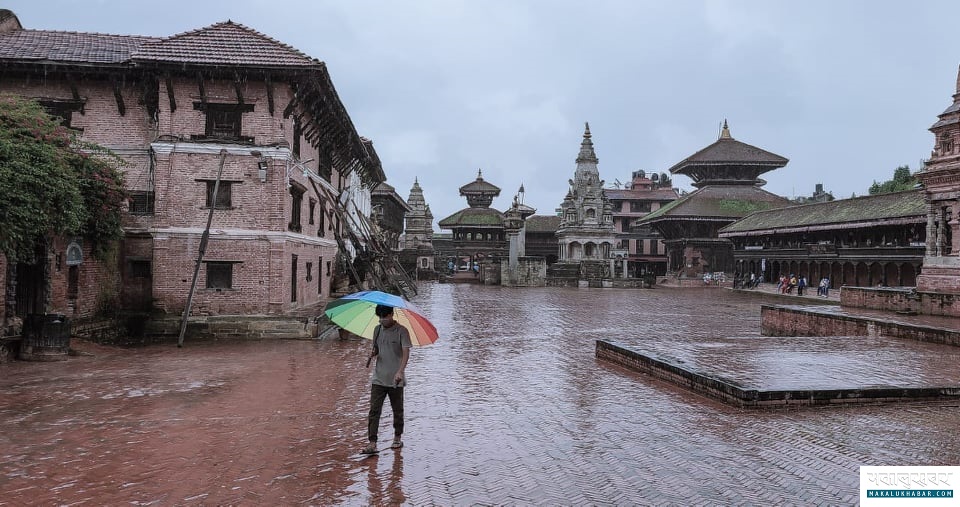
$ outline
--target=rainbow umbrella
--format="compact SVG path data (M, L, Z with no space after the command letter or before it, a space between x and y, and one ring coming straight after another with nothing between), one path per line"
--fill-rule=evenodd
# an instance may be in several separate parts
M422 346L434 343L438 338L438 333L434 325L424 316L422 311L411 303L398 296L378 291L361 291L332 301L326 305L325 314L335 324L348 331L368 339L373 339L375 328L379 323L379 319L375 314L376 305L386 305L394 308L394 320L405 327L409 332L411 341L414 346Z

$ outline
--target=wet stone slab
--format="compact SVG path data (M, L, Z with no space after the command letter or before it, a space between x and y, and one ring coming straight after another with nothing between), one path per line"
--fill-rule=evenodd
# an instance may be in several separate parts
M597 355L738 406L757 408L790 405L817 405L843 403L891 402L960 399L960 370L954 367L960 360L960 348L885 337L741 337L719 338L668 346L661 344L646 348L621 346L608 342L598 342Z
M672 351L686 362L723 351L698 348L697 343L723 343L730 336L746 350L758 340L762 295L734 294L720 289L646 290L537 288L521 289L464 284L424 284L414 302L429 315L441 334L436 345L412 350L405 393L406 426L403 449L362 460L356 457L365 440L370 371L364 367L369 340L270 341L169 344L127 349L72 343L93 356L72 357L63 363L9 363L0 366L0 505L857 505L860 465L955 465L960 462L960 403L915 403L898 406L845 406L823 410L743 410L595 358L596 340L610 340L630 347ZM913 368L914 374L946 379L957 366L946 360ZM857 371L867 344L835 357ZM382 443L393 436L388 408L379 427ZM742 365L757 379L769 379L763 368Z

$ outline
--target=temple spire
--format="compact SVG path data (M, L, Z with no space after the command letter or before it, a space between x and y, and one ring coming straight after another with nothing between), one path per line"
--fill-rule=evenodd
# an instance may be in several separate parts
M585 121L585 129L581 146L576 162L579 164L583 162L590 162L594 164L598 163L598 159L595 153L592 141L592 136L589 127L589 123Z
M725 118L720 136L720 139L733 139L731 134L730 133L727 121Z
M958 71L956 87L956 92L954 96L955 103L960 101L960 67L958 67Z

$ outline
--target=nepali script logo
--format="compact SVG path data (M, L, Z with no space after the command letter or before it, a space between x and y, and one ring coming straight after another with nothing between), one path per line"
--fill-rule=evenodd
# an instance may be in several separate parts
M860 506L922 505L927 506L960 506L960 499L954 497L954 488L956 481L960 480L960 467L952 466L860 466Z

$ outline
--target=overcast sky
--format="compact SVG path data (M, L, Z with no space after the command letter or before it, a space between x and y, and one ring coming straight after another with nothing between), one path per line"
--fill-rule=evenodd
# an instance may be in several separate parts
M719 124L727 118L734 138L789 158L788 166L766 174L766 190L789 197L812 194L816 182L839 198L865 194L872 181L890 179L896 166L907 164L916 171L935 143L929 128L952 101L960 59L960 1L616 1L430 0L179 1L149 2L110 0L64 1L20 0L5 2L26 28L157 36L168 36L230 19L264 33L325 62L359 133L373 140L390 183L406 199L416 176L437 221L467 206L457 188L475 179L479 167L485 179L503 190L492 206L504 211L522 183L526 190L525 203L551 215L562 201L574 172L585 120L590 122L602 180L627 182L633 170L661 172L717 139ZM676 175L675 186L692 191L689 178Z

